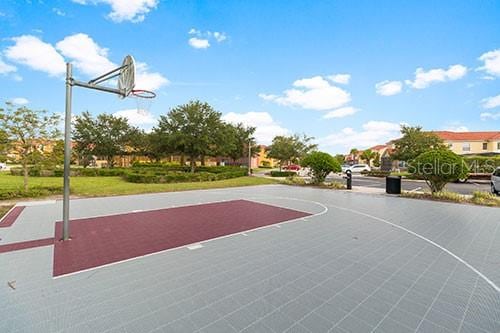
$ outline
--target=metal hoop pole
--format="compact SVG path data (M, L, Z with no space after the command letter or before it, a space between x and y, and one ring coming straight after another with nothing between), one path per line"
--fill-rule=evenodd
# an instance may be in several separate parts
M64 180L63 203L63 240L65 241L69 239L69 213L70 179L70 172L71 150L71 117L72 95L72 65L69 63L66 64L66 94L65 117L64 153Z

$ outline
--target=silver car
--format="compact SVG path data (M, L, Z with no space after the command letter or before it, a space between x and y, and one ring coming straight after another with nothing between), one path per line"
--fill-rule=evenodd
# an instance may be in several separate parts
M498 167L492 175L491 178L491 189L492 193L497 194L497 195L500 194L500 167Z

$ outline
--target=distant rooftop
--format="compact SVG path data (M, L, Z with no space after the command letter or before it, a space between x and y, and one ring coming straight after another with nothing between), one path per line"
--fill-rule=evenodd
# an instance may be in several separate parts
M475 140L479 141L500 140L500 131L491 131L469 132L463 132L441 131L432 131L437 135L444 140L455 140L459 141L468 140L475 141Z

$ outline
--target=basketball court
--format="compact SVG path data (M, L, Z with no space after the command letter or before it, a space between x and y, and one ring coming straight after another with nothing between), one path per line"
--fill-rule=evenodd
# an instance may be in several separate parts
M270 185L264 186L72 200L70 214L70 240L62 242L61 201L19 204L0 224L0 332L395 332L500 332L500 220L497 208L478 207L309 188Z

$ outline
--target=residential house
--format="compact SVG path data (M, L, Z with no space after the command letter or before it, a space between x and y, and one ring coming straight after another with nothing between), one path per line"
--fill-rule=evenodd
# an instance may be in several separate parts
M433 131L434 134L438 135L453 152L460 155L493 155L500 154L500 131L465 132L439 131Z

